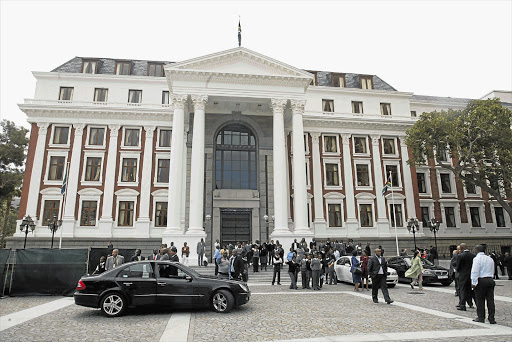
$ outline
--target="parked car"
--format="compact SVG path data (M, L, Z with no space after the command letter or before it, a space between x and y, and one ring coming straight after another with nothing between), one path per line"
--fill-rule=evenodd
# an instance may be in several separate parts
M423 285L431 283L440 283L445 286L449 286L452 282L452 280L449 276L449 270L443 267L436 265L425 259L421 259L424 268L423 275ZM400 282L410 283L411 279L405 277L405 273L410 267L412 263L412 257L408 256L396 256L388 259L388 267L393 268L397 271Z
M122 315L128 306L143 306L154 305L178 308L202 308L211 307L215 312L227 313L233 308L247 303L250 298L250 290L245 282L219 279L212 276L201 275L192 269L175 262L149 260L128 263L99 275L82 277L78 283L74 296L75 304L88 307L100 308L106 316L113 317Z
M350 272L351 266L351 256L343 256L338 258L335 265L335 271L338 281L344 282L353 283L352 273ZM393 269L388 267L387 277L386 279L387 287L391 288L395 286L398 281L398 277L397 272ZM371 285L371 278L369 278L369 285Z

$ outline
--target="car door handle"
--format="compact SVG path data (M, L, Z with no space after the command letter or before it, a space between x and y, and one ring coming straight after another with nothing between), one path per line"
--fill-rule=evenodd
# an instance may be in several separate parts
M164 286L167 284L164 282L158 282L157 284L160 286Z
M124 283L123 284L123 285L128 286L132 285L134 283L130 283L126 282Z

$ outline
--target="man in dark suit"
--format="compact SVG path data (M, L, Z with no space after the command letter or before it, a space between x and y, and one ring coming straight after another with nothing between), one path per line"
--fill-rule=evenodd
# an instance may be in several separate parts
M244 271L244 263L241 256L239 255L238 254L237 250L233 250L233 255L231 267L232 267L232 271L231 274L233 279L240 279L243 271Z
M167 260L167 261L170 260L168 253L168 252L167 248L162 248L160 252L161 254L160 260L164 261Z
M169 251L169 260L172 262L179 262L179 258L177 254L177 248L174 246L172 246Z
M145 260L143 256L141 256L141 251L140 249L136 249L135 253L130 259L130 261L140 261Z
M473 262L474 254L470 252L466 244L461 242L460 246L462 253L458 255L456 269L458 273L459 277L459 305L457 306L457 310L466 311L466 302L470 308L473 308L473 296L471 286L471 270Z
M152 255L148 256L148 260L160 260L161 254L160 256L159 251L158 249L154 249Z
M381 249L376 249L374 256L370 257L368 264L368 273L372 280L372 297L374 303L378 303L378 291L379 287L381 288L384 298L387 304L393 303L389 295L386 282L387 274L387 263L385 259L381 254Z

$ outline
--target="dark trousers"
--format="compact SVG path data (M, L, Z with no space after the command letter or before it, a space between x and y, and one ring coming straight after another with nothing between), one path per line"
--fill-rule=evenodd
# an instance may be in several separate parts
M307 288L309 286L308 282L307 271L301 271L302 288L303 289Z
M306 288L310 288L310 281L312 277L312 271L310 270L308 270L306 274L306 286L307 284Z
M203 257L204 253L199 253L198 256L198 266L201 266L202 265Z
M259 257L253 257L253 272L258 272L259 262Z
M471 306L473 305L473 295L471 287L471 279L464 280L464 281L459 278L459 306L461 307L465 307L466 303Z
M336 285L337 283L337 278L336 274L334 270L334 267L330 268L329 268L328 272L329 278L329 282L330 286L332 284Z
M495 283L493 279L489 278L478 278L478 283L474 290L475 295L476 299L477 310L478 319L483 320L485 319L485 303L487 300L488 318L491 322L495 320L495 312L494 293Z
M384 298L384 300L387 302L391 301L387 287L386 281L386 277L383 275L379 275L379 274L372 278L372 298L374 302L378 302L378 290L380 287L383 294Z
M512 280L512 267L507 267L507 271L508 279L511 280Z
M297 283L296 273L294 272L288 272L290 279L291 280L290 289L297 289L297 288L296 281Z
M319 284L320 280L320 274L321 270L312 270L312 281L313 289L315 290L319 290L320 288Z
M274 284L276 279L276 273L277 275L277 283L280 284L280 273L281 269L280 268L280 264L276 264L274 267L273 274L272 284Z
M454 277L455 285L455 293L459 298L459 303L460 301L460 294L459 283L459 279L458 277Z
M218 275L218 266L217 259L213 259L215 260L215 275Z

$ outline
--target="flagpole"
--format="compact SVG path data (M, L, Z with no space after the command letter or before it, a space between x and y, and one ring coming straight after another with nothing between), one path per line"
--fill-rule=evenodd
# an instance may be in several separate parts
M393 220L393 224L394 226L396 243L397 255L398 256L400 255L399 250L398 238L397 233L396 216L394 200L394 195L392 179L391 175L392 171L390 169L389 173L389 177L391 185L391 194L392 206Z
M70 162L68 160L66 167L65 182L65 186L64 184L62 185L66 187L63 189L65 190L63 195L64 195L62 203L61 216L61 221L63 218L63 213L65 206L65 205L67 198L67 189L68 175ZM60 231L59 245L59 249L61 249L62 244L63 230L63 226L60 227L61 233Z

